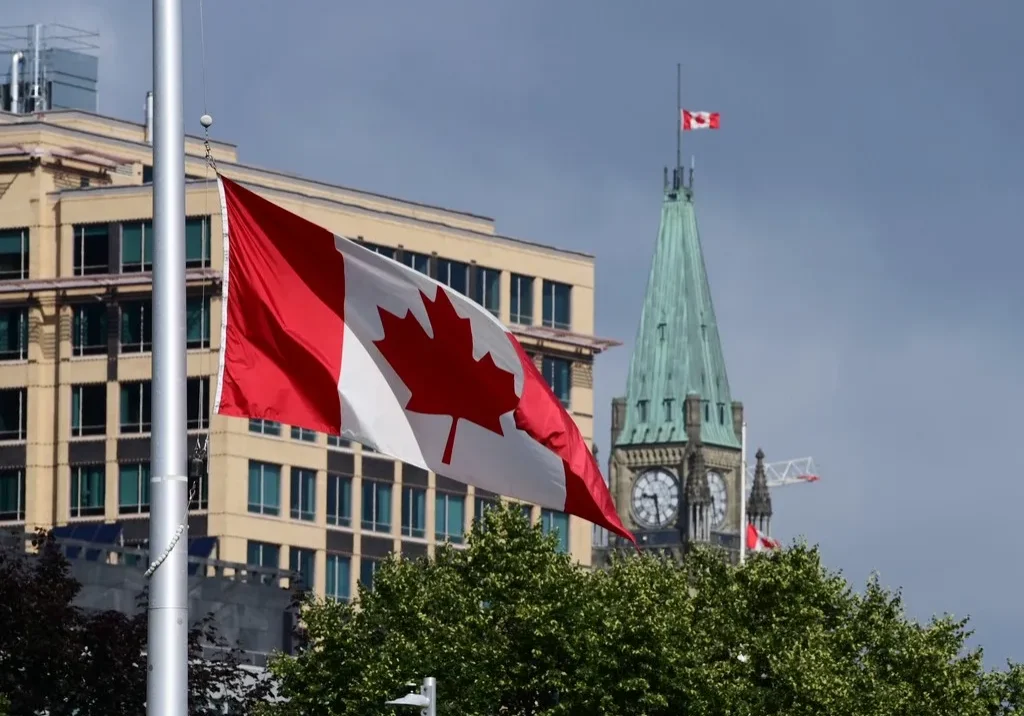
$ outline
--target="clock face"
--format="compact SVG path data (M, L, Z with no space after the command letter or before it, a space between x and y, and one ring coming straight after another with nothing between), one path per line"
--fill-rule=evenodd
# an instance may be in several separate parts
M674 524L678 512L680 491L678 481L673 474L664 469L656 468L644 472L638 476L633 486L632 507L634 515L641 526L649 529L669 527Z
M712 526L717 527L721 526L725 519L727 506L727 494L725 482L721 474L714 471L709 471L706 475L712 498L711 515L710 514Z

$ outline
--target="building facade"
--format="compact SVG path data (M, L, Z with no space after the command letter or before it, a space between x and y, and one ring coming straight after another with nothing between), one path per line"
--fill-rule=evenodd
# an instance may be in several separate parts
M609 484L622 521L635 532L641 544L682 556L687 546L700 542L716 544L734 552L739 548L739 529L745 522L740 513L742 404L732 399L696 218L692 174L688 186L679 167L665 184L659 231L631 361L625 395L612 401ZM597 562L606 550L597 549Z
M126 544L142 544L148 536L151 379L152 153L146 125L108 118L77 109L30 115L0 114L0 525L30 528L93 522L118 524ZM189 536L206 538L215 559L297 571L320 593L344 599L354 596L358 580L369 584L380 560L393 551L412 557L431 554L439 542L462 543L473 519L499 498L334 437L266 421L246 421L212 414L220 333L220 279L223 268L219 195L201 138L186 137L187 391L189 446L207 446L207 473L193 478ZM502 236L491 219L301 178L240 163L235 145L211 141L210 151L221 173L335 233L351 237L471 297L511 327L589 441L593 434L593 358L616 343L594 337L594 259L590 256ZM583 564L591 561L591 525L562 513L525 505L524 510Z

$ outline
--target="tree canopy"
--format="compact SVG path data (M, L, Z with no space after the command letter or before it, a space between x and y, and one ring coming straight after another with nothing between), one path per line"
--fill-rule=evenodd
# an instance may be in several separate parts
M40 534L37 539L38 554L29 557L20 547L0 549L0 715L46 713L52 716L136 716L145 712L147 620L145 594L140 595L138 611L130 616L116 611L87 612L72 605L81 587L70 573L69 564L51 535ZM238 653L230 649L208 615L193 625L189 634L189 714L223 714L226 706L242 713L266 691L239 667ZM215 645L224 651L218 660L202 659L203 645Z
M872 579L860 593L822 566L818 550L800 545L775 553L753 555L743 568L731 566L712 550L694 550L681 566L652 556L617 558L608 570L588 571L557 551L555 539L530 526L515 509L494 509L472 530L466 549L438 548L435 558L412 561L392 558L376 572L372 592L361 587L356 604L311 600L303 613L308 647L295 656L279 656L270 665L289 704L275 707L276 713L383 714L383 702L408 691L406 684L432 675L438 679L438 713L447 714L771 715L933 716L943 714L988 716L1017 713L1024 695L1024 674L1019 666L986 673L980 650L967 650L967 622L942 616L922 625L906 617L900 596Z

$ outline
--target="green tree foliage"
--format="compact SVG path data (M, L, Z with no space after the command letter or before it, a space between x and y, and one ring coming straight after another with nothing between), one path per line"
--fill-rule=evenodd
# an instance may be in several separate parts
M681 567L656 558L631 556L616 560L609 570L588 572L557 551L555 539L528 525L515 509L492 510L471 534L467 549L439 548L434 560L389 560L375 575L373 592L360 589L357 606L319 601L307 603L304 618L308 647L294 657L281 656L271 664L289 704L275 707L274 714L382 714L384 701L408 691L407 684L430 674L438 679L439 713L464 715L507 714L707 715L988 716L1017 713L1024 694L1024 672L1015 665L1002 672L984 672L980 652L965 650L966 623L943 617L921 625L906 618L900 597L872 581L858 594L839 576L823 569L817 551L800 545L776 554L754 555L743 568L730 567L715 552L695 550Z
M47 713L51 716L136 716L145 712L147 622L144 595L140 595L140 608L133 616L114 611L86 612L71 604L82 586L71 576L68 563L51 535L39 534L37 557L28 557L19 545L0 548L0 715ZM239 668L239 654L229 649L208 616L193 626L189 635L189 714L223 714L226 706L234 709L233 713L245 712L251 699L260 698L265 690L246 681L246 673ZM201 659L203 643L224 649L224 658L213 661Z

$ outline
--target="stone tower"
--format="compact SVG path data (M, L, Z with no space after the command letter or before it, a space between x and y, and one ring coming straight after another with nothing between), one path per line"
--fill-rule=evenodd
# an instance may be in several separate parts
M756 454L756 462L754 478L749 500L747 504L747 514L748 522L752 523L763 535L770 535L770 526L772 514L772 504L764 464L765 453L759 448Z
M740 512L740 435L743 418L742 404L732 400L696 219L692 178L688 187L679 168L665 187L658 236L631 361L625 396L612 400L612 446L609 458L609 482L621 519L644 543L666 547L706 541L738 545L739 528L746 522Z

